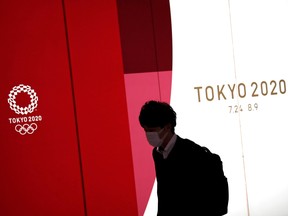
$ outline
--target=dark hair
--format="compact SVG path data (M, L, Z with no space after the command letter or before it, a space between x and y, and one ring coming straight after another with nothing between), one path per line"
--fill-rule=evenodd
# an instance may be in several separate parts
M168 103L152 100L150 100L145 103L142 107L140 112L139 119L140 124L143 128L144 126L149 127L159 127L163 128L167 124L171 123L172 128L172 132L174 132L174 128L176 125L176 113L173 109Z

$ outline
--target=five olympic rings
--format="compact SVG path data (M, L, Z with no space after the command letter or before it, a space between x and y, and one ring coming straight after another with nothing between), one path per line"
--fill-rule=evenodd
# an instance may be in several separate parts
M37 124L35 123L31 123L33 124L28 125L30 124L26 124L20 125L22 124L18 124L15 126L15 130L22 135L29 134L35 133L34 132L37 128Z

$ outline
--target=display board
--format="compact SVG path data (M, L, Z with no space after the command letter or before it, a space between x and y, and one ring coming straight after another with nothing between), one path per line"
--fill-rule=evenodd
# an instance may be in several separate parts
M0 40L0 67L1 71L0 90L0 214L4 216L52 216L122 215L133 216L138 214L129 129L118 21L116 1L112 0L98 1L70 1L60 0L41 1L1 0L0 5L0 25L1 29Z
M2 30L0 37L0 67L1 71L0 88L0 171L1 175L0 186L0 209L1 215L75 215L84 216L83 193L79 162L79 157L73 107L69 69L67 62L67 53L61 2L57 1L41 2L32 0L28 3L23 1L1 1L0 25Z
M145 101L152 99L170 102L177 113L176 133L209 148L221 156L230 188L230 201L227 215L286 216L288 211L287 139L285 122L287 122L288 30L288 0L222 0L184 1L170 0L138 1L130 0L94 2L88 1L37 1L3 0L0 4L1 45L0 116L0 169L2 177L0 183L0 211L5 215L135 215L156 216L157 208L156 184L151 148L148 144L143 131L138 122L139 111Z
M189 138L201 145L206 146L221 156L223 162L224 170L229 182L230 195L228 215L239 215L268 216L272 215L283 216L288 214L288 176L287 169L288 159L286 155L288 138L285 125L288 120L287 110L288 50L288 2L281 0L252 1L244 0L216 1L212 0L196 1L188 0L184 1L170 0L172 26L173 56L171 104L177 113L177 122L176 133L183 137ZM146 215L154 215L157 210L154 205L146 209ZM154 203L157 198L155 189L150 198L150 203Z

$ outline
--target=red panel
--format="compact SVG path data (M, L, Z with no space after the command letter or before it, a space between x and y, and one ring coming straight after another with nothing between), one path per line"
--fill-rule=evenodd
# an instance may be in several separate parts
M119 20L123 57L124 69L125 73L131 73L147 71L156 71L157 69L156 55L155 49L152 17L151 10L150 0L143 0L139 1L131 0L117 0L118 8Z
M170 7L169 0L151 0L152 5L153 23L155 46L157 57L157 66L158 71L171 71L172 69L172 33L171 24ZM170 90L169 92L169 99L170 97Z
M0 88L0 108L1 112L0 119L0 171L1 175L0 182L0 209L1 215L10 216L43 216L84 215L82 187L77 144L68 62L61 1L56 0L44 1L32 0L28 1L14 0L1 0L0 5L0 25L1 29L0 40L1 45L0 54L0 67L1 71ZM24 87L20 92L14 94L16 105L23 107L29 106L29 94L39 97L36 101L37 107L30 113L18 114L8 107L8 95L14 86L18 86L20 84L30 85L36 94ZM35 131L29 130L31 134L22 135L13 129L17 124L24 125L24 123L37 125L38 127ZM21 116L26 122L17 122Z
M125 73L147 72L154 71L163 71L172 70L172 37L171 30L170 11L169 0L117 0L119 20L124 67Z
M66 1L69 40L71 49L72 68L75 86L75 96L77 104L77 114L79 126L80 141L83 160L83 166L85 177L85 184L88 215L111 216L118 215L133 216L137 215L137 208L135 187L132 158L124 82L124 75L122 62L116 2L112 0L107 0L103 1Z

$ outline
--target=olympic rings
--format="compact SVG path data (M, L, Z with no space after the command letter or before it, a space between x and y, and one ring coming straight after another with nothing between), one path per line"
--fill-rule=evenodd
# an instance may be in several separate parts
M32 113L37 106L38 106L37 101L38 103L38 98L36 93L29 85L25 85L21 84L17 86L14 86L13 88L9 94L8 102L10 106L10 109L14 111L16 114L20 114L25 115L25 114ZM22 93L21 92L27 93L30 97L30 103L29 105L25 107L21 107L18 105L17 105L15 100L18 93Z
M30 124L26 124L20 125L22 124L18 124L15 126L15 130L22 135L29 134L35 133L34 132L37 128L37 124L35 123L31 123L33 124L28 125Z

